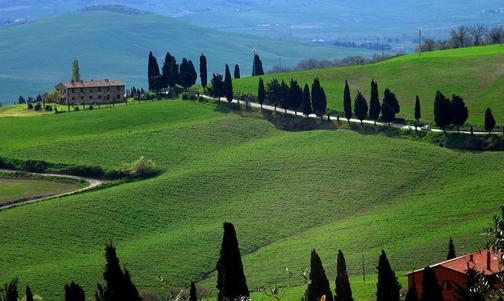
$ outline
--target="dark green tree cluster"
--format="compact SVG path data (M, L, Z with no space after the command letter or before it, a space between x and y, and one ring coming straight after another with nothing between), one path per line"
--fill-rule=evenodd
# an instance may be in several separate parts
M395 116L400 112L400 106L396 96L395 95L390 89L385 89L384 94L384 98L382 104L382 119L384 122L389 124L395 120Z
M468 110L462 98L456 95L453 95L451 100L447 97L443 95L441 91L437 91L434 104L434 119L437 125L445 131L446 131L446 127L452 124L456 126L458 131L461 125L465 124L468 117Z
M214 72L211 82L212 88L211 86L210 94L212 97L217 98L220 100L221 97L225 96L225 87L222 75L220 74L215 74Z
M106 285L97 284L97 291L95 295L96 301L115 301L119 300L124 301L139 301L141 300L138 292L135 286L132 282L129 272L126 268L121 268L119 259L116 254L116 248L111 244L107 244L105 251L106 264L103 276Z
M190 59L183 58L181 65L177 64L176 58L168 52L165 57L165 60L162 69L162 75L160 72L158 63L156 58L150 51L148 62L148 75L149 91L158 91L169 88L174 88L178 85L186 89L194 85L197 79L197 74L194 65ZM206 69L206 58L204 58L205 67ZM200 63L203 58L205 56L200 57Z
M364 97L360 91L359 91L356 96L355 100L354 101L354 112L356 117L361 121L361 125L363 124L363 120L367 118L368 112L368 106L366 98Z
M148 61L148 80L149 90L153 91L157 91L161 89L162 87L162 81L158 63L156 57L150 51Z
M252 76L259 76L264 75L264 73L262 61L259 55L257 54L255 54L253 59Z
M192 86L196 83L197 78L197 74L195 70L195 68L191 60L189 60L185 58L183 58L179 68L179 79L178 83L185 89L186 89Z

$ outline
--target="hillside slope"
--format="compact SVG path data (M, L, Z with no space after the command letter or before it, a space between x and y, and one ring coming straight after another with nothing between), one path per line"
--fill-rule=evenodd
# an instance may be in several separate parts
M142 155L155 160L164 173L156 178L124 184L93 192L12 209L0 213L0 249L1 283L17 275L48 300L61 299L65 282L74 280L84 285L88 296L92 296L103 266L103 245L110 240L117 244L119 256L128 267L139 287L160 291L159 275L165 277L171 285L186 285L191 280L199 280L216 266L223 221L235 222L244 258L245 268L251 290L263 285L284 284L283 269L286 265L297 274L308 266L310 249L318 248L332 280L338 247L346 250L351 274L359 274L361 255L365 255L368 274L373 274L379 249L386 248L395 268L404 271L444 258L448 236L454 236L459 253L479 248L485 238L479 235L501 204L504 161L501 153L483 153L455 152L426 143L375 135L363 135L349 130L296 132L286 132L257 117L224 112L226 105L202 104L179 101L165 101L115 108L22 118L0 118L0 141L10 141L0 145L0 157L40 159L58 163L100 165L109 169L134 160ZM212 278L203 285L215 287ZM374 283L369 282L369 291L373 291Z
M447 96L454 94L462 96L468 107L469 111L468 123L482 125L486 108L491 107L499 125L504 121L504 103L502 99L502 87L504 83L504 46L500 45L491 46L457 49L424 53L420 56L416 54L407 55L374 64L355 66L266 75L262 78L267 81L274 77L288 81L293 78L302 83L311 83L315 77L319 77L327 95L329 109L343 110L343 92L345 80L349 82L352 98L359 91L363 92L369 102L370 96L370 83L373 78L379 83L380 98L383 98L383 92L385 88L389 88L396 93L401 106L400 117L413 119L416 94L421 98L423 121L433 121L433 104L436 91L440 90ZM257 94L257 84L258 78L243 78L235 81L235 91Z
M0 67L0 101L12 103L19 95L32 96L52 88L57 82L70 79L72 58L78 58L80 62L81 74L84 79L109 78L122 79L126 84L146 87L147 55L151 49L158 57L161 67L167 50L175 55L180 62L183 56L190 57L198 68L200 54L204 51L208 60L209 73L214 72L224 73L224 64L240 64L243 76L250 74L252 62L252 49L256 48L261 55L266 70L281 60L283 65L292 65L305 58L333 58L351 55L373 55L372 51L311 45L272 40L247 35L227 33L193 26L171 18L153 14L134 15L107 11L89 11L68 14L55 18L45 19L22 25L0 27Z

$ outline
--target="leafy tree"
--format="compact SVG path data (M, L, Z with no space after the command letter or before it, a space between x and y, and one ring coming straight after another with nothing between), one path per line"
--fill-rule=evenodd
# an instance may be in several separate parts
M103 276L105 283L105 287L98 283L97 287L97 291L95 295L97 301L114 301L118 300L125 301L141 301L140 297L136 288L131 281L129 273L126 269L122 270L120 266L120 262L117 256L115 247L111 244L107 244L105 250L106 264Z
M386 89L384 92L384 97L382 107L382 117L383 121L390 124L395 119L395 115L399 112L400 108L398 102L398 101L395 95L390 89Z
M450 111L450 102L448 98L443 95L440 91L437 91L434 104L434 119L437 125L443 129L446 133L446 126L450 125L451 120Z
M262 62L259 55L255 53L253 61L252 76L259 76L264 75L264 72Z
M65 285L65 301L85 301L85 295L84 291L81 286L77 284L72 281L70 284Z
M18 279L16 278L5 284L3 288L0 289L0 300L5 301L18 301L18 296L19 298L17 286L18 286Z
M354 111L356 117L361 121L361 125L363 124L363 120L367 117L368 111L368 106L367 102L365 98L360 91L359 91L356 96L356 97L354 101Z
M264 103L266 91L265 90L264 83L262 78L260 78L258 84L258 101L262 108Z
M229 67L226 63L225 74L224 85L225 89L225 93L227 101L230 103L233 101L233 92L232 79Z
M214 73L211 81L212 87L211 92L211 96L220 100L221 97L225 95L225 89L223 80L222 75Z
M204 54L201 54L200 59L200 78L202 87L206 90L207 84L208 71L207 70L207 60Z
M183 58L179 68L179 83L186 89L192 86L196 83L197 75L193 64L191 60L187 60L186 58Z
M29 286L26 286L26 290L25 301L34 301L33 295L31 290Z
M454 243L452 237L450 237L448 249L449 249L448 251L447 260L448 260L456 258L456 253Z
M451 123L457 126L457 132L460 133L460 126L463 125L466 121L468 117L468 109L464 102L462 98L456 95L453 95L452 98L450 105L450 111Z
M322 118L326 111L327 103L325 93L323 89L320 84L319 78L315 78L312 85L312 100L313 112L318 116Z
M332 293L320 258L315 250L312 250L311 254L310 275L310 281L308 285L307 289L305 293L305 301L320 301L322 296L325 296L325 301L333 301Z
M341 250L340 249L338 253L337 264L337 270L335 286L335 294L334 301L353 301L352 292L348 276L345 258Z
M412 280L412 285L408 290L405 299L405 301L419 301L418 294L416 287L415 274L412 274L413 279Z
M297 112L301 105L303 101L303 92L301 88L296 80L291 79L290 83L289 94L289 98L288 103L290 108L295 111L296 116Z
M79 63L77 59L74 59L72 63L72 81L76 82L81 80L80 71Z
M426 267L423 272L422 287L422 296L421 301L443 301L442 289L438 282L434 269L430 267Z
M369 106L369 115L370 119L374 121L376 126L376 121L377 121L380 115L381 110L381 106L379 98L378 85L376 81L372 80L371 85L371 96Z
M309 84L305 84L303 91L303 98L302 105L303 113L304 115L309 116L312 112L312 106L310 92L308 85Z
M276 111L277 106L279 105L281 94L281 87L280 83L277 79L273 78L270 82L267 83L267 87L266 92L267 97L271 102L274 106Z
M159 66L157 62L157 59L153 56L152 52L149 53L148 68L148 76L149 90L154 91L158 91L162 85L162 80L160 75Z
M414 113L416 122L415 125L415 129L416 131L419 124L419 121L421 117L421 112L420 101L419 96L416 96L415 108L415 112Z
M198 301L196 289L195 283L192 280L191 282L190 293L189 300L187 301Z
M343 99L345 118L347 119L348 123L352 117L351 98L349 86L347 81L345 81L344 95L344 99Z
M489 132L490 135L496 124L492 111L490 108L487 108L485 112L485 130Z
M287 109L289 105L289 87L285 82L283 79L280 85L280 89L279 102L280 106L284 108L285 112L286 113L287 113Z
M238 64L235 64L234 69L234 77L235 79L239 79L241 77L240 72L240 68Z
M382 250L382 252L379 258L378 268L377 294L377 301L400 301L400 292L401 286L397 279L394 272L391 267L386 255L385 251Z
M229 223L224 223L224 231L220 253L220 257L217 263L216 269L218 275L217 279L218 301L231 300L241 297L249 297L249 292L244 273L242 262L235 230L233 224Z

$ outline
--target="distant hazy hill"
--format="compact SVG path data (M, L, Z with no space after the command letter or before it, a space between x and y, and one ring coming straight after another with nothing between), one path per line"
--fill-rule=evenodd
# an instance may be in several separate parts
M59 17L38 20L27 24L0 27L0 101L9 102L21 95L34 95L52 87L56 82L70 79L72 57L80 60L82 77L87 79L94 78L114 78L123 80L129 85L145 86L147 57L150 49L156 54L161 65L167 50L176 55L179 60L185 55L197 63L201 52L205 53L209 62L209 72L223 72L225 63L240 64L243 75L250 74L252 59L252 48L257 48L267 69L280 62L285 65L292 65L305 58L332 58L353 55L370 55L374 52L344 48L334 48L271 40L240 34L227 33L193 26L170 18L154 14L124 13L95 10L68 14Z

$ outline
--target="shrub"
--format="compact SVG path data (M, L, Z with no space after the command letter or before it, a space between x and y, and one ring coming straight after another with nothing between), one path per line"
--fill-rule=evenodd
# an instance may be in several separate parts
M42 106L40 102L36 102L35 106L32 108L36 111L40 111L42 108Z
M189 98L189 94L184 92L183 94L182 92L181 99L184 100L188 100Z
M27 161L23 161L21 165L21 169L24 171L33 172L43 172L47 170L48 166L47 162L43 161L29 160L25 160Z
M140 177L148 177L156 175L158 173L155 162L152 160L148 160L142 155L139 159L131 163L125 163L121 170L125 172L128 176L133 178Z
M105 172L102 167L96 166L89 166L83 165L81 166L72 166L62 170L63 173L72 175L77 176L95 178L101 178L105 176Z
M80 110L78 106L77 106L73 108L75 112L76 111L79 111Z
M45 106L45 111L53 111L53 110L52 106L48 105Z
M93 110L95 108L91 105L89 105L88 109L91 110Z
M27 105L27 109L29 110L33 110L33 104L30 102L28 102Z

